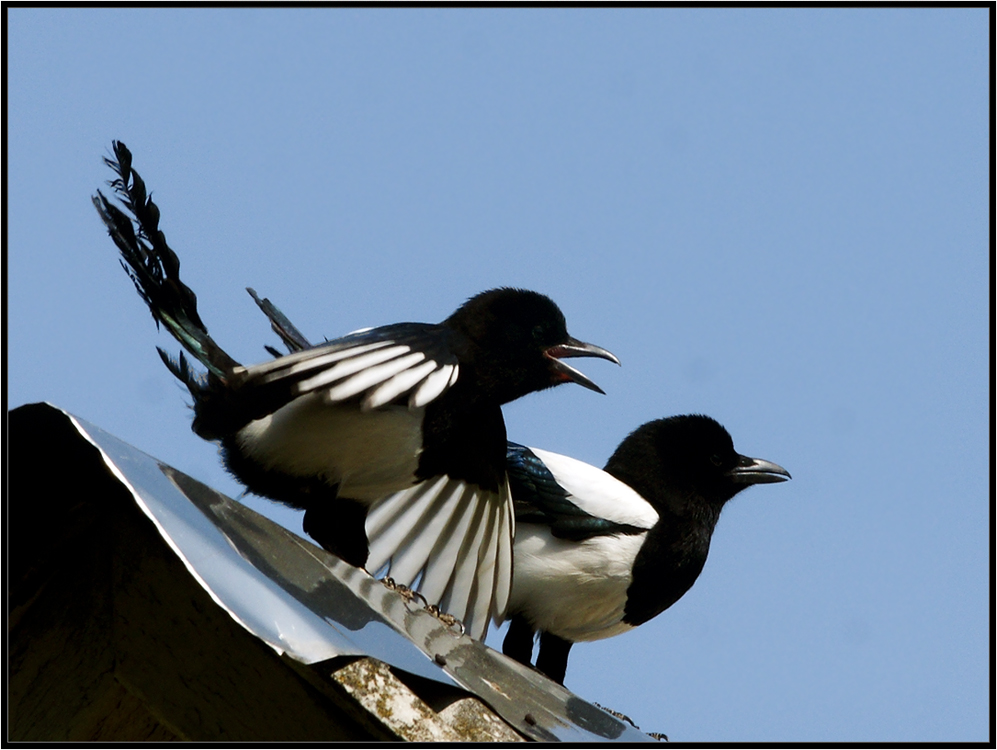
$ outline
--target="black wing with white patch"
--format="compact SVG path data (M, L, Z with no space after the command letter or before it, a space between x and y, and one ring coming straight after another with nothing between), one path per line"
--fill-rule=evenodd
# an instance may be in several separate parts
M239 388L256 388L282 393L287 400L318 392L330 404L358 400L363 411L389 404L406 401L410 408L422 407L434 400L455 383L459 373L457 357L452 348L454 332L436 324L403 323L356 332L332 341L248 368L238 367L232 372Z
M575 541L580 541L597 536L616 534L638 534L647 531L647 525L639 526L593 515L576 505L577 499L561 485L547 466L533 451L523 445L507 442L507 468L517 523L546 524L554 537Z
M411 488L385 497L372 505L366 520L369 549L367 569L376 574L388 565L387 573L397 582L419 591L429 603L458 618L472 637L482 639L490 620L498 622L504 617L508 604L512 578L512 551L515 532L515 520L507 482L503 482L497 492L484 490L473 484L443 475L429 478Z

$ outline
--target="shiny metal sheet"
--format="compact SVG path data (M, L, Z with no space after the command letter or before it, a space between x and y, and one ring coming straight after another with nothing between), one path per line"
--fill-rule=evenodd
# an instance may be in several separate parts
M123 483L200 585L240 624L276 650L308 665L341 655L366 655L418 676L467 689L523 734L540 741L590 742L612 740L632 742L652 739L540 675L450 627L414 600L407 599L364 572L345 563L252 510L134 448L88 422L67 414L87 440L97 447L109 468Z

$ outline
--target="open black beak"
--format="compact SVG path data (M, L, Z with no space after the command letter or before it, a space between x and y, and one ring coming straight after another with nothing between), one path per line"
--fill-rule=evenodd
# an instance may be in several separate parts
M784 482L792 478L789 472L779 465L765 460L741 456L737 465L727 474L733 482L741 484L756 484Z
M619 359L609 351L601 347L576 340L570 337L565 343L553 346L545 350L544 354L551 362L551 368L555 382L574 382L604 395L604 391L580 371L564 363L563 359L574 357L596 357L605 359L620 365Z

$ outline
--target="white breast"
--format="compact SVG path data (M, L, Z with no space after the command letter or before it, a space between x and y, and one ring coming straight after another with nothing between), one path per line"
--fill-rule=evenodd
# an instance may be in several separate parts
M425 408L387 407L362 413L356 405L326 404L320 394L310 394L296 399L269 416L253 421L237 433L237 442L246 453L266 467L297 476L321 476L331 484L340 484L339 496L369 502L412 486L421 450L421 429Z
M627 588L632 580L632 563L647 534L598 536L579 542L562 540L552 537L547 526L519 523L516 528L513 585L509 611L522 613L534 627L573 642L602 639L630 630L632 626L622 623Z

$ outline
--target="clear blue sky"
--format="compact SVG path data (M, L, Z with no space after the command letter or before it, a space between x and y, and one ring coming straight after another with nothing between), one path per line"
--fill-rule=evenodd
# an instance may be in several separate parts
M642 727L684 741L981 741L987 739L990 701L989 285L988 11L984 9L16 9L7 9L7 365L9 406L47 399L234 497L240 490L218 464L216 449L190 433L186 394L160 363L154 345L177 346L155 327L119 264L89 199L110 175L101 162L113 138L125 141L162 210L162 223L213 336L240 361L262 361L275 338L243 288L250 285L271 298L313 339L395 321L440 321L468 296L487 288L509 284L547 292L562 306L573 336L611 348L625 366L586 360L583 368L609 395L566 386L523 399L506 409L510 438L601 465L624 436L644 421L677 413L706 412L726 424L740 452L778 462L793 473L791 483L747 489L724 510L703 576L675 607L628 635L574 647L566 684L579 695L627 713Z

